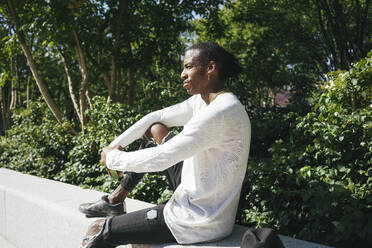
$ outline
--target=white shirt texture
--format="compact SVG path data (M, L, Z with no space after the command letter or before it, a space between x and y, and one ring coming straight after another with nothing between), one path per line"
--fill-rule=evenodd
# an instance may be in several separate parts
M245 175L250 146L251 128L248 116L243 106L232 92L218 95L208 106L198 93L185 101L167 108L153 112L145 116L113 141L110 146L119 145L123 147L142 137L148 128L155 122L159 122L169 127L180 126L184 127L182 131L167 142L156 147L130 152L114 150L107 154L107 168L121 171L144 172L162 171L183 160L181 182L164 209L164 220L179 244L188 244L218 240L227 236L231 233L233 228L243 180Z

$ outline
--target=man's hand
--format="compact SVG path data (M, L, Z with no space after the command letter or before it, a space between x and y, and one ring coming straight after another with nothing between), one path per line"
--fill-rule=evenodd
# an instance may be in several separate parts
M120 146L116 146L114 147L105 147L102 149L101 156L101 161L100 159L101 164L104 164L102 165L107 166L106 163L106 156L110 151L115 150L122 150L122 147Z

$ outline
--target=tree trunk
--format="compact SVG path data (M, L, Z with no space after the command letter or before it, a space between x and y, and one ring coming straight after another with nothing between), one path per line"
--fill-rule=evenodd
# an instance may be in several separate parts
M69 70L67 64L66 60L61 51L59 51L60 56L63 64L64 66L65 73L67 78L69 91L73 106L78 117L82 127L84 126L84 121L82 115L81 117L81 112L78 103L77 103L75 94L73 90L73 84Z
M26 106L27 110L29 108L30 94L30 78L31 77L27 76L27 80L26 95Z
M17 99L16 92L15 81L14 79L16 78L15 75L14 61L12 57L10 59L10 72L11 76L10 85L10 103L9 108L10 110L16 108L16 97Z
M111 101L109 100L115 101L115 97L116 79L116 68L115 55L113 55L111 63L112 64L111 69L111 76L108 76L107 73L104 73L104 79L108 88L108 97L107 101Z
M126 49L128 60L130 61L127 69L128 87L128 104L133 107L135 95L136 80L135 79L135 72L132 65L131 61L133 60L133 56L130 42L129 41L126 45Z
M117 69L117 81L116 94L115 92L117 99L115 99L119 102L123 103L123 101L125 98L125 96L122 96L121 93L121 89L123 86L122 82L123 84L122 71L119 69Z
M75 30L74 29L73 34L74 34L75 46L76 51L80 70L82 78L81 87L79 91L80 116L82 117L82 125L81 127L84 134L84 127L86 122L86 118L84 113L86 109L87 104L86 103L86 97L88 81L88 72L87 68L86 61L82 48L81 48L79 39L77 34Z
M119 1L118 12L118 16L116 22L115 36L114 45L112 53L111 70L111 74L109 78L108 75L104 75L105 80L108 87L108 101L112 100L116 102L118 97L117 97L116 93L118 85L117 84L117 78L118 64L117 59L120 55L120 35L121 37L123 23L125 17L126 23L128 20L128 0L121 0Z
M10 106L10 100L11 90L7 84L5 84L4 87L0 87L0 95L1 99L0 106L1 115L2 123L2 127L5 134L6 136L6 132L5 131L9 129L11 125L11 121Z
M93 109L93 104L91 98L92 100L92 97L88 89L87 88L86 94L86 98L89 105L90 109Z
M14 22L17 36L23 52L26 58L34 78L41 93L45 101L55 117L58 122L62 123L63 116L54 101L51 97L47 88L39 74L36 62L34 60L30 50L26 44L25 36L20 27L18 16L15 10L12 0L8 0L8 4L9 12ZM70 129L73 134L77 136L77 132L70 126Z
M128 69L127 74L129 87L128 92L128 104L131 106L133 106L134 102L135 89L136 83L134 79L134 74L131 66L129 66Z

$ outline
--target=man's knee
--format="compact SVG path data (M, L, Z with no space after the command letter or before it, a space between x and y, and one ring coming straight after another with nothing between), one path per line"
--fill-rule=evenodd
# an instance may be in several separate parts
M169 130L164 124L160 123L153 123L146 132L146 136L152 138L159 144L161 144L163 140L163 139L169 132Z

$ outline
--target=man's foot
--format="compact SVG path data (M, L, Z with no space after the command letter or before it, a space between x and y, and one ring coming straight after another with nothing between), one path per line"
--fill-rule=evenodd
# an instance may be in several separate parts
M98 219L89 226L85 237L82 242L81 247L82 248L111 248L114 247L107 244L103 244L102 237L102 235L105 223L105 219Z
M115 204L110 204L108 199L108 195L104 195L101 199L93 203L85 203L80 205L79 207L79 211L87 215L85 216L88 217L101 217L114 216L121 215L126 213L126 207L125 202L123 202Z

